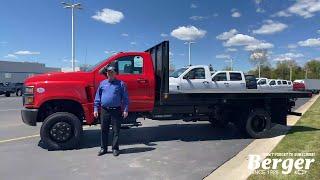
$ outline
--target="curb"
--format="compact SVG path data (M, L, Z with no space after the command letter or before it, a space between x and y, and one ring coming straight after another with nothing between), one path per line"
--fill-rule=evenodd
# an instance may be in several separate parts
M232 180L236 179L243 180L247 179L252 173L248 168L248 155L252 154L259 155L263 159L265 159L267 155L271 152L282 139L290 129L290 127L285 127L277 125L271 130L281 134L277 135L274 137L262 139L256 139L245 148L241 151L235 156L226 162L206 177L203 180L223 179L228 180ZM294 111L304 114L312 105L319 97L320 95L316 95L303 105ZM293 126L301 117L289 115L287 117L287 126Z

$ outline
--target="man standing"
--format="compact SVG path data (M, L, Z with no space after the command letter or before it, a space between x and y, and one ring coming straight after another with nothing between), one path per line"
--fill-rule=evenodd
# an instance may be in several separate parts
M118 145L120 127L122 118L126 118L128 115L128 105L129 103L127 90L124 82L115 78L116 73L115 71L115 67L111 66L101 68L100 73L106 76L108 79L102 81L99 86L96 93L94 103L94 117L97 118L98 116L98 110L101 105L101 148L98 154L100 156L107 153L108 137L109 129L111 123L112 126L113 137L112 146L112 151L114 156L119 156L119 143ZM123 107L123 112L121 107L121 106Z

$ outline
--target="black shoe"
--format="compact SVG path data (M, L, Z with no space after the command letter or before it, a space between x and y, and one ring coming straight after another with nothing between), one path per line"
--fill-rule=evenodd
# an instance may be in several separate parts
M113 150L113 154L114 156L118 156L120 154L119 150Z
M107 150L102 148L101 148L99 152L98 151L98 156L101 156L107 153Z

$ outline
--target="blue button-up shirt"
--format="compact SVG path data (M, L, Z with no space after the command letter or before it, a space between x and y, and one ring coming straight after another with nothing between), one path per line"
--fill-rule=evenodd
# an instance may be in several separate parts
M123 107L125 112L128 112L128 108L129 102L128 94L126 86L124 82L116 79L112 80L114 81L110 81L107 79L101 82L98 88L95 96L94 105L94 111L97 112L99 107L101 106L106 108L109 107L118 107L122 106Z

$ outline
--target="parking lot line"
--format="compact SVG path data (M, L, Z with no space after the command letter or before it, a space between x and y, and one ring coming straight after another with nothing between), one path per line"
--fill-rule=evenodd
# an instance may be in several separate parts
M0 112L9 111L14 111L21 110L21 108L19 109L10 109L0 110Z
M38 137L40 137L40 135L38 134L33 135L27 136L15 138L4 140L0 140L0 144L3 143L9 142L22 140L27 139ZM91 126L86 126L84 127L83 128L83 129L87 129Z
M11 139L3 140L0 141L0 144L3 143L15 141L27 139L41 136L38 134L35 135L26 136L22 137L16 138Z

